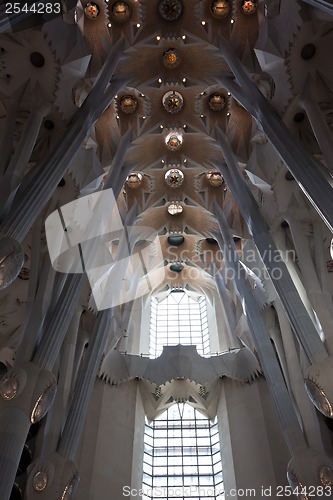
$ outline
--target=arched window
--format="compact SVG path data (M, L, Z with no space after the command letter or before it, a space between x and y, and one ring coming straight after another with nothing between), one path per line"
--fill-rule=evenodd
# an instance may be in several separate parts
M144 499L149 500L162 499L166 500L173 499L181 500L188 498L197 500L201 499L220 500L224 499L222 470L218 427L216 418L213 422L187 403L175 403L153 421L146 423L145 430L143 481ZM210 356L209 337L205 297L189 295L185 290L171 292L162 302L152 297L151 310L150 357L158 357L161 353L164 345L196 345L199 355Z

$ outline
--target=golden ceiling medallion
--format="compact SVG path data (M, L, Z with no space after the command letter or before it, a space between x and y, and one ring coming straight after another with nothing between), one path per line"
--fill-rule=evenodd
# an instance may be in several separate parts
M251 15L255 13L257 9L257 5L255 1L249 0L243 0L241 8L243 13L247 15Z
M209 171L208 173L207 171L206 177L209 183L214 187L220 187L223 183L223 179L222 174L218 171Z
M216 0L212 2L211 7L211 13L215 18L222 19L226 17L230 14L231 10L231 7L229 1L225 0Z
M136 189L141 186L143 179L143 175L139 172L133 172L129 174L126 179L126 186L132 189Z
M88 2L84 8L84 12L87 18L93 20L97 19L100 13L100 10L99 5L93 2Z
M126 22L130 17L131 13L129 5L125 2L121 1L116 1L112 6L111 11L113 19L117 22L120 23Z

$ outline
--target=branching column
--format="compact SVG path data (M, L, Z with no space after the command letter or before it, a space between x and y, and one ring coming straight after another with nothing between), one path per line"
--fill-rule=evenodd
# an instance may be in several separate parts
M229 230L224 214L220 212L218 220L221 231L221 233L217 232L214 236L217 240L223 253L224 257L233 273L234 281L243 304L251 332L262 368L276 407L288 447L292 456L307 448L307 444L300 428L295 411L282 374L275 352L271 343L269 334L267 330L260 311L249 285L246 281L246 273L244 267L240 264L236 248Z
M51 371L57 358L77 303L80 296L80 289L84 280L84 275L72 275L68 279L52 316L45 328L44 334L31 362L22 364L11 369L0 386L0 427L2 431L0 435L0 455L3 461L3 465L0 469L0 489L2 496L2 500L8 500L16 474L24 444L31 424L40 420L46 414L53 402L56 391L56 381ZM15 432L10 431L15 427Z
M333 232L333 189L321 173L313 158L304 151L297 143L290 132L276 112L262 94L244 69L228 41L220 35L218 44L222 54L239 83L229 77L221 77L220 80L223 85L244 108L256 118L270 141L306 195L332 232Z
M300 492L302 487L308 488L315 485L319 486L323 484L323 476L328 470L331 477L333 473L332 464L328 457L314 449L308 447L297 417L291 398L286 385L274 350L270 341L270 337L253 294L245 277L245 269L241 266L237 252L224 214L219 214L219 223L221 232L214 235L223 249L224 257L233 271L235 283L246 313L250 329L269 389L273 398L288 448L292 457L288 465L287 477L292 488L298 487Z
M42 457L36 460L29 475L26 494L28 500L33 500L38 493L38 498L48 500L57 500L69 490L72 498L76 489L79 477L74 461L81 437L90 400L98 371L101 358L110 329L110 325L113 315L113 309L102 311L97 317L87 352L78 374L73 393L73 397L57 450L46 458ZM53 476L43 475L52 463L55 472ZM41 490L39 481L41 477L45 478Z
M90 128L109 104L124 83L122 80L111 80L113 74L118 61L123 44L123 39L114 45L108 57L94 87L80 109L75 114L64 136L50 153L33 172L28 174L21 184L19 194L14 201L10 215L0 224L0 234L21 242L39 215L43 207L54 191L63 176L66 172L71 161L84 140Z
M328 355L326 350L319 336L314 324L309 316L286 267L285 263L278 258L279 252L262 215L239 169L238 164L222 131L218 130L217 139L220 145L227 164L221 164L219 167L233 195L253 237L255 243L274 285L296 334L307 355L312 363L323 361ZM214 208L218 221L223 215L223 211L219 204L215 203Z

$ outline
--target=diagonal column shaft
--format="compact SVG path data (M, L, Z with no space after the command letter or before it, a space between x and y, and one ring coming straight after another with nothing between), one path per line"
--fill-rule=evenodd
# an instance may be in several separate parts
M113 159L111 164L109 173L104 185L104 190L112 187L115 198L117 199L125 182L128 173L129 167L124 174L124 169L123 165L128 148L131 142L132 134L132 130L128 129L126 133L121 138L115 155Z
M332 15L333 13L333 4L331 0L304 0L302 1L325 12Z
M312 363L323 361L328 355L312 320L309 316L286 266L280 258L280 253L270 233L266 223L240 171L235 157L222 131L217 129L217 140L221 147L226 163L219 166L221 172L231 191L252 235L256 246L279 296L295 333L305 352ZM219 204L215 203L215 213L219 221L223 215L223 211Z
M246 72L227 40L220 35L218 45L224 58L233 72L239 84L229 77L221 77L220 81L225 87L240 103L250 113L256 118L261 125L265 134L288 168L309 200L333 233L333 189L321 173L313 158L304 151L297 143L281 119L262 94Z
M26 177L23 181L17 197L14 201L10 215L6 218L0 226L0 233L12 237L18 241L22 241L47 201L54 191L63 176L66 172L71 161L84 140L90 128L111 101L124 82L120 80L110 81L119 58L123 40L115 44L94 87L80 109L75 114L64 136L50 153L31 174Z
M259 308L245 277L245 269L241 266L235 246L226 220L224 214L220 214L218 219L221 232L214 235L219 243L221 249L223 249L224 256L233 272L235 283L239 294L244 306L249 326L256 348L258 355L267 383L275 404L285 438L291 455L301 452L307 448L307 444L301 429L289 394L275 353L271 343L269 334L267 330Z
M315 136L322 151L328 169L331 174L333 174L333 136L330 129L320 108L318 104L315 102L302 96L300 99L300 103L303 107L306 112Z
M49 324L45 326L45 330L38 346L32 360L35 365L48 370L52 370L55 363L75 310L85 278L84 275L76 274L68 276L65 285L57 303L56 307Z
M99 369L99 365L109 331L110 324L113 314L113 309L108 309L99 313L92 334L92 338L89 344L85 359L79 371L69 411L57 451L62 456L67 459L74 459L81 438L89 403L96 378Z

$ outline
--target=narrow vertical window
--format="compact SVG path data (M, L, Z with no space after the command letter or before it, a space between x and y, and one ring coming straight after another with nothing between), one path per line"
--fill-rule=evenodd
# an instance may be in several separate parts
M220 500L224 499L224 492L218 427L216 421L212 422L187 403L175 403L151 423L147 422L145 427L144 474L143 481L144 499L149 500L162 499L166 500L173 499L182 500L188 498L197 500L201 499ZM172 292L161 302L152 297L151 312L150 357L158 357L161 353L164 345L196 345L198 353L206 356L210 355L206 302L204 296L198 296L196 300L183 291Z

